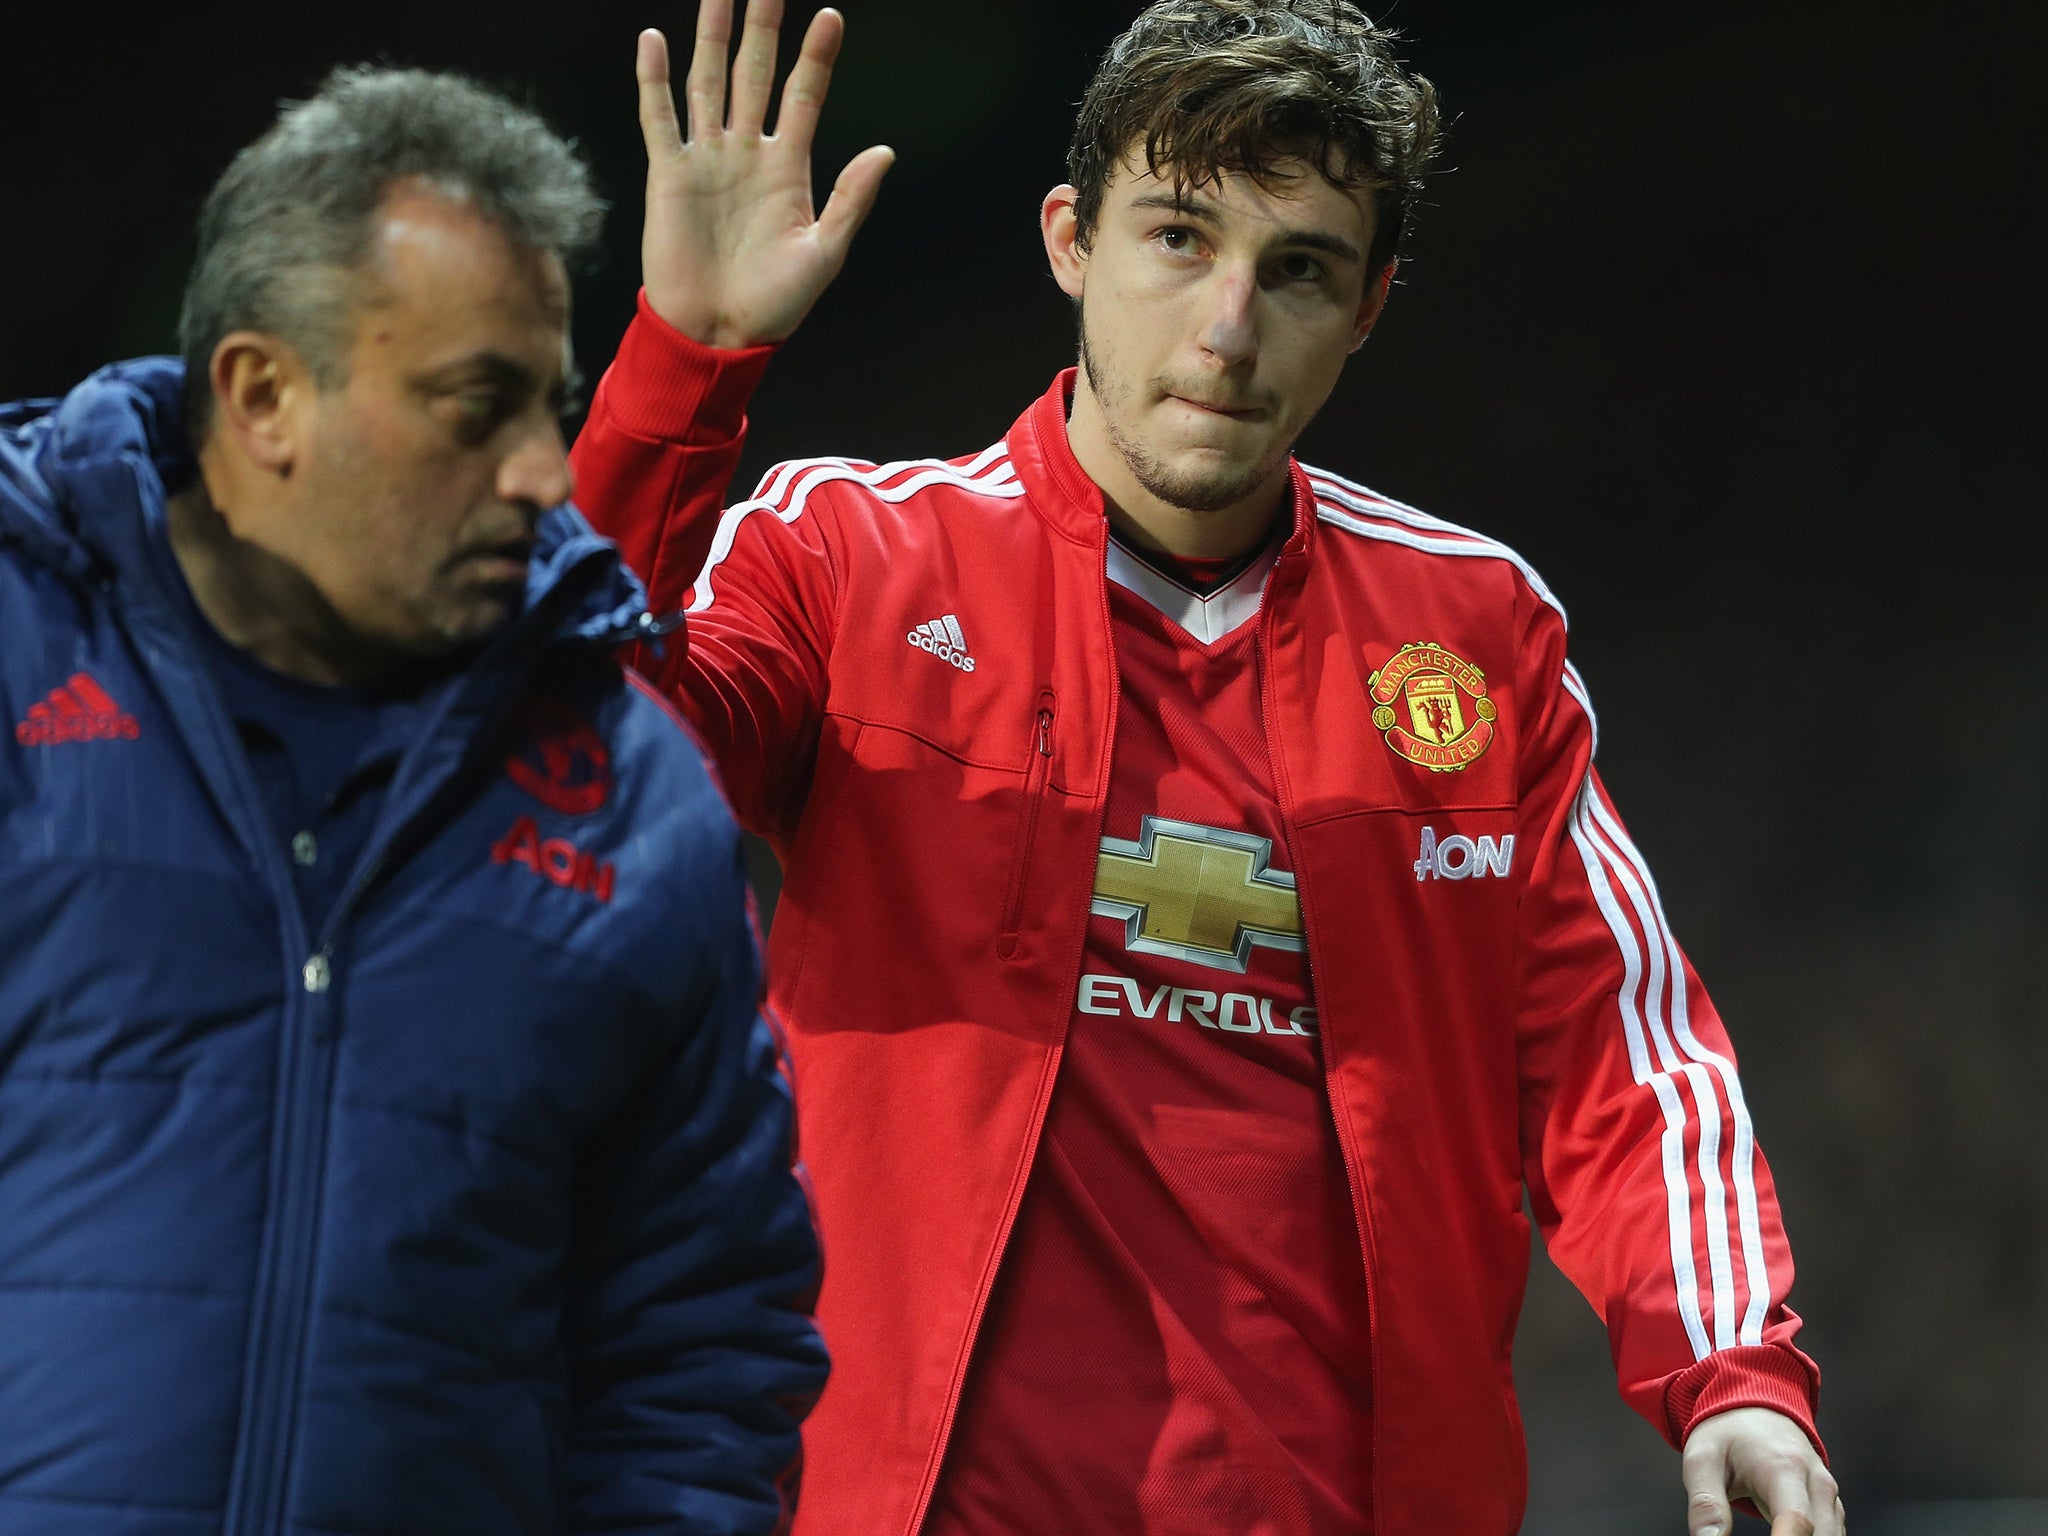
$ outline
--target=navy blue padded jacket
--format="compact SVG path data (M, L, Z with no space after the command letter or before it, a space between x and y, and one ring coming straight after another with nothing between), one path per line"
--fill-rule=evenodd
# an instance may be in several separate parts
M734 826L693 742L610 654L643 621L641 589L570 507L544 516L524 611L471 666L441 683L340 902L316 932L302 919L280 842L155 551L166 493L192 476L174 361L149 359L105 369L63 399L0 407L0 1283L0 1536L535 1536L556 1532L769 1533L787 1524L803 1415L824 1382L825 1356L808 1313L820 1266L776 1037L760 1012L758 963Z

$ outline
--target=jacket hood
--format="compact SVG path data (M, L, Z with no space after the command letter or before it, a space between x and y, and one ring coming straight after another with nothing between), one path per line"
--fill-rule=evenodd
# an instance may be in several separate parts
M190 482L197 465L185 426L181 360L153 357L119 362L98 370L63 397L0 404L0 544L13 543L71 580L121 575L140 563L143 531L164 515L164 499ZM602 641L639 631L645 607L644 591L608 541L598 537L572 505L563 504L540 518L527 586L525 614L546 610L554 638Z

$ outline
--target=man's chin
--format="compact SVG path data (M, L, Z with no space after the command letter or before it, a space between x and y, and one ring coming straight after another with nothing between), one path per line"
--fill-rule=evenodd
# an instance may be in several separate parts
M415 652L422 661L444 661L474 654L506 629L521 610L524 589L508 589L502 593L466 593L464 600L433 615L416 639Z
M1217 461L1215 457L1198 452L1131 466L1141 485L1161 501L1180 510L1196 513L1216 512L1232 507L1256 493L1273 475L1273 466L1234 460Z
M1164 504L1191 513L1211 513L1229 508L1257 494L1286 462L1286 447L1277 447L1270 431L1251 431L1244 425L1219 416L1210 424L1186 420L1167 422L1155 417L1145 424L1153 430L1140 434L1112 415L1107 422L1111 443L1139 485ZM1185 416L1189 408L1176 406L1176 413Z

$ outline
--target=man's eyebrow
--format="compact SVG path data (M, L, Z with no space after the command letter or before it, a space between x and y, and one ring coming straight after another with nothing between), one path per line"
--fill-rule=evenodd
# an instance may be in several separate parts
M1157 192L1137 196L1129 207L1168 212L1212 225L1221 223L1221 211L1215 203L1198 195ZM1357 263L1364 260L1362 253L1350 241L1329 232L1309 229L1282 229L1276 242L1287 247L1320 251L1341 260Z
M1320 251L1340 260L1361 264L1365 258L1352 243L1337 235L1315 230L1283 230L1280 243L1291 248Z
M1130 206L1134 208L1158 210L1213 222L1217 221L1218 213L1214 204L1207 199L1191 193L1161 191L1141 195L1133 199Z
M517 394L528 396L542 383L532 368L516 359L489 349L449 363L421 377L417 386L428 393L450 389L480 379ZM583 408L586 378L572 357L565 356L563 370L548 385L548 404L557 414L577 412Z
M433 370L421 379L422 386L428 389L445 388L467 379L482 377L494 383L525 390L533 389L538 381L533 370L516 359L490 349L461 358Z

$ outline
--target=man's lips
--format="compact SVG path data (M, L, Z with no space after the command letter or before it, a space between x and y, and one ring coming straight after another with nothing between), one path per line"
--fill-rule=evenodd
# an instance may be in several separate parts
M533 545L530 540L515 539L489 545L477 546L458 557L458 563L494 580L524 580L532 557Z
M1217 404L1176 394L1168 397L1199 412L1233 420L1251 420L1263 415L1262 409L1255 407L1235 407Z

